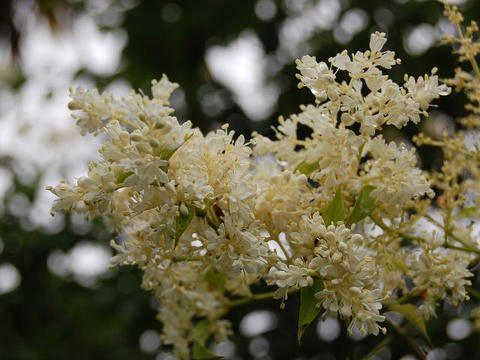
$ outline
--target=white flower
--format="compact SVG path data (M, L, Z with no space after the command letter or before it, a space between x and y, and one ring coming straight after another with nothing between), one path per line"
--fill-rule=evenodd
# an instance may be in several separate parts
M376 32L373 34L371 34L370 39L369 47L372 53L376 53L381 51L387 40L386 38L386 34L382 32Z
M384 316L380 315L379 311L382 307L383 292L380 283L375 281L378 270L368 251L361 246L362 238L360 234L351 234L351 231L342 224L336 227L332 225L325 227L321 218L317 218L320 222L317 234L311 234L317 237L318 243L314 249L315 257L309 262L309 268L318 273L323 280L324 289L316 294L324 308L333 313L339 313L344 319L350 319L349 331L352 331L354 326L358 326L361 332L377 335L381 328L377 323L385 320Z
M416 198L425 195L433 196L433 192L425 175L417 166L417 160L414 149L408 150L403 143L399 146L392 142L387 144L381 136L377 136L368 143L368 150L372 155L372 160L368 160L364 166L365 176L363 180L376 187L372 194L373 194L378 202L382 203L382 208L387 209L393 213L398 212L409 199Z
M168 105L171 94L174 90L178 88L179 85L177 83L173 83L169 81L167 76L163 73L161 80L158 82L155 80L152 81L152 94L155 99L162 105Z
M428 318L435 315L435 305L439 299L447 299L455 305L468 298L467 295L466 287L471 285L469 278L474 275L467 269L472 258L470 254L453 250L445 249L440 248L441 239L437 239L437 235L434 233L429 243L423 244L421 251L410 255L408 274L414 282L415 287L412 291L420 294L424 301L424 303L420 308L426 318Z
M301 72L297 76L301 82L298 86L307 86L317 98L324 100L326 97L326 93L334 82L335 76L332 71L328 68L327 64L323 62L317 63L315 57L307 56L303 56L301 59L296 61L297 69Z
M296 259L295 264L293 265L288 265L282 262L278 262L274 267L270 268L268 275L270 283L275 284L280 288L275 293L273 298L287 298L287 292L289 288L307 287L313 285L313 280L309 273L308 269L305 264L301 259Z
M170 96L178 86L163 75L160 81L152 81L152 98L133 91L121 99L95 90L72 89L70 106L82 134L103 134L99 160L89 163L88 174L79 178L73 186L62 183L48 189L57 196L52 211L72 211L93 218L101 216L118 239L110 244L118 252L112 259L113 264L138 266L143 272L142 287L152 291L160 304L158 318L163 322L162 337L164 343L173 344L176 358L188 359L199 318L209 322L208 335L223 340L231 328L221 318L235 301L230 296L252 297L252 285L262 280L277 287L273 297L285 300L291 291L322 283L324 287L316 293L317 305L347 321L350 333L356 325L362 333L377 335L385 318L381 313L385 299L394 291L409 292L405 278L413 280L412 294L423 297L422 311L426 317L433 315L438 299L448 299L455 303L467 299L466 287L470 285L469 255L445 248L430 234L420 234L425 241L419 242L413 234L407 247L400 241L411 232L416 234L414 223L428 211L429 202L420 198L433 195L430 181L443 192L437 206L453 197L448 209L455 212L477 189L478 168L468 169L466 159L457 166L452 152L471 159L472 150L462 151L466 140L460 136L445 148L444 174L428 177L418 166L415 151L402 144L388 143L378 134L385 125L406 126L409 122L418 123L434 99L449 92L449 87L440 84L434 68L430 77L407 78L401 87L381 71L399 63L393 52L382 50L386 42L385 34L377 32L370 37L370 50L350 54L344 51L329 59L329 65L307 55L297 61L299 87L307 86L315 96L315 104L301 106L299 113L279 118L274 140L254 133L250 143L227 127L204 134L188 121L180 124L169 105ZM455 218L450 218L450 230L457 237L467 237L468 243L447 234L447 240L456 246L476 246L472 236L460 230ZM372 186L373 206L358 219L348 215L363 212L360 195L365 186ZM370 225L367 215L385 220L379 229ZM465 75L455 86L472 86ZM274 242L282 249L282 257L269 247ZM331 224L325 224L324 218L334 217Z
M416 80L413 76L407 77L404 86L412 96L414 101L417 102L422 110L427 110L432 100L437 99L441 96L444 96L449 94L451 90L449 87L444 84L439 85L439 80L437 75L433 75L436 73L436 68L433 68L431 76L425 75L424 77L420 77Z

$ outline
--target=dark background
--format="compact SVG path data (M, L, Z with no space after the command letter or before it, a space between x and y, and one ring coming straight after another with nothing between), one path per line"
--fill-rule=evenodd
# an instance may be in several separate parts
M108 244L109 236L100 223L78 228L67 218L64 228L46 232L40 228L25 227L22 215L10 210L9 202L20 192L33 203L39 182L26 182L17 176L15 160L1 154L0 167L14 176L10 189L3 197L3 209L0 213L0 264L13 264L22 279L18 287L0 295L0 359L168 359L168 348L158 347L154 335L160 331L162 325L155 320L155 303L149 294L139 288L141 273L133 268L114 269L85 285L70 274L59 276L50 271L47 263L54 250L67 252L85 238L94 243ZM243 0L146 1L112 1L100 15L95 15L99 25L106 31L119 27L129 36L122 54L122 64L113 74L103 75L81 68L75 76L86 76L94 80L101 90L118 78L127 80L133 88L149 89L150 80L165 73L182 87L185 101L177 116L183 120L189 120L206 132L227 121L234 130L247 136L254 130L270 136L278 115L287 115L298 111L299 104L311 103L313 98L306 89L298 90L296 86L294 59L271 63L278 69L264 76L279 91L277 105L271 115L259 121L250 118L242 109L231 90L215 80L205 61L206 49L215 45L225 46L235 40L246 29L253 31L261 42L265 53L274 59L282 45L280 34L284 22L305 11L293 9L301 3L312 6L318 1L275 1L275 15L264 21L258 16L258 2ZM303 43L309 53L324 61L345 48L350 52L367 50L370 32L379 30L388 33L387 48L395 51L403 62L389 73L394 80L402 81L404 73L420 76L437 66L441 77L451 76L457 63L448 47L433 45L420 54L412 54L405 45L408 34L421 24L432 30L442 16L442 5L434 1L377 0L359 1L337 1L341 13L331 29L316 29ZM229 315L236 331L230 343L217 350L237 359L361 359L384 337L371 337L357 341L348 336L342 322L340 334L331 341L319 338L315 323L306 333L301 348L296 343L296 330L298 298L292 295L285 310L280 310L278 301L265 301L236 309ZM430 359L479 359L479 337L473 332L461 340L451 340L444 329L453 318L468 319L470 305L457 309L441 304L438 318L429 322L428 326L435 350ZM22 72L22 27L13 21L13 12L22 1L4 0L0 2L0 40L10 48L10 62L16 70L2 85L18 92L28 78ZM451 119L463 115L462 94L439 101L443 114L435 111L429 125L409 126L403 130L385 129L385 137L407 141L422 128L434 135L444 129L456 126ZM76 1L36 0L35 16L47 18L53 32L66 31L76 17L88 11L88 2ZM341 18L353 9L366 16L366 23L348 42L341 44L335 39L342 38ZM245 316L255 310L265 310L269 312L257 314L257 329L261 329L266 315L270 322L265 332L249 336L239 328ZM397 359L412 352L401 338L377 355L382 359ZM424 168L436 167L441 161L441 154L428 148L419 151ZM470 0L460 5L466 17L476 19L480 18L480 1ZM121 20L112 26L101 20L111 12L121 12Z

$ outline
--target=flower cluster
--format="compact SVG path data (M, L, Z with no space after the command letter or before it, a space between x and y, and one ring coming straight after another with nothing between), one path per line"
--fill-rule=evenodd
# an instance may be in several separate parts
M309 55L297 60L299 88L307 87L315 97L315 104L302 106L299 113L279 120L275 140L253 133L250 142L228 130L228 125L204 135L189 122L179 123L169 105L169 97L177 86L165 77L152 83L152 97L133 92L122 98L81 89L72 90L70 106L82 133L103 134L105 141L100 150L101 160L90 163L88 175L80 178L71 186L65 183L49 188L57 197L52 211L72 211L93 218L102 217L115 235L112 245L117 251L112 264L137 265L144 273L142 286L152 291L160 303L159 318L163 325L162 336L166 344L173 344L177 358L189 358L192 351L206 351L206 341L211 334L219 342L231 333L230 325L222 318L233 306L269 296L286 300L290 294L300 291L303 299L314 288L311 299L317 311L346 319L350 333L355 328L366 334L385 332L383 310L414 298L425 317L433 315L438 301L446 299L454 303L467 299L466 289L470 284L469 261L480 251L470 238L465 239L456 216L467 205L466 193L478 194L478 155L476 150L469 150L458 140L444 142L446 161L441 172L429 174L418 167L415 149L385 140L380 131L386 126L404 127L409 122L418 123L427 113L431 102L449 93L450 88L440 82L435 69L428 75L417 78L406 76L403 85L395 83L383 72L400 63L392 51L382 50L387 40L384 33L371 34L369 50L350 54L345 51L321 63ZM271 293L253 294L250 286L262 281L275 288ZM468 76L462 73L451 85L458 87L468 83ZM310 135L304 138L297 136L299 125L310 128ZM438 206L445 211L441 221L432 214ZM417 143L433 144L431 139L419 135ZM473 158L477 162L466 176L465 167ZM463 56L472 57L472 50L466 49ZM441 192L440 197L432 189L432 184Z

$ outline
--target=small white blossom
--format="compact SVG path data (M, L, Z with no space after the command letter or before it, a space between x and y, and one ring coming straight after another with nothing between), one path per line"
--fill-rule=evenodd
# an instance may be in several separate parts
M424 77L420 77L416 80L411 76L409 77L405 76L406 80L404 86L413 97L413 100L419 104L422 110L427 110L432 100L437 99L441 96L444 96L449 94L451 90L449 87L444 84L439 84L439 80L437 75L435 75L436 71L436 68L433 68L431 76L425 75Z
M279 289L274 293L274 298L287 298L287 293L289 288L294 288L307 287L313 285L313 278L309 274L309 270L305 263L300 259L297 258L294 265L288 265L283 262L278 262L274 267L270 268L269 275L269 283L277 285Z
M180 86L176 83L171 83L168 79L168 77L163 73L161 80L157 82L156 80L152 80L152 92L153 98L157 100L161 105L169 105L169 100L171 95L173 91Z

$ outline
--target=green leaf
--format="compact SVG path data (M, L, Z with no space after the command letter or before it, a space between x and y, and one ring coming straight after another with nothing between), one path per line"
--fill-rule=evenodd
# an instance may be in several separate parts
M389 305L389 310L396 312L400 314L406 318L411 324L421 332L427 341L431 344L431 341L428 335L426 327L425 321L417 306L407 303L405 304L393 304Z
M298 172L302 174L308 175L319 168L319 165L318 161L313 163L308 163L304 161L303 161L295 168L294 173Z
M478 218L480 215L480 208L475 206L476 207L468 207L464 208L461 210L459 212L455 217L456 219L473 218Z
M353 224L358 222L362 220L371 214L375 207L375 199L371 196L371 192L376 188L371 185L367 185L362 188L355 204L354 208L347 221L345 226L349 227Z
M220 359L224 356L220 356L213 353L203 345L197 342L195 342L193 348L193 359L197 360L208 359Z
M176 227L175 242L176 244L183 233L187 228L192 220L195 214L195 209L192 205L184 204L188 210L188 214L182 214L182 212L180 212L178 216L176 218Z
M297 335L298 343L300 344L303 334L305 330L312 321L316 318L321 309L316 307L318 300L314 295L319 291L323 290L323 282L320 278L315 278L312 287L301 288L300 294L301 292L298 326L298 331Z
M189 134L188 134L184 137L184 141L181 145L176 148L172 149L155 149L154 151L154 155L158 156L162 159L165 160L169 160L174 153L184 144L192 137L194 133L193 132Z
M207 282L210 290L218 290L222 292L225 289L226 277L224 273L218 272L212 267L209 270L205 275L204 278Z
M162 149L164 150L159 150L155 152L155 155L159 156L161 159L165 160L169 160L173 154L174 154L177 149Z
M198 322L195 326L192 331L192 336L195 341L202 345L204 345L210 334L210 332L211 324L209 320L205 318Z
M335 224L340 221L344 221L346 217L346 210L344 204L343 196L340 187L336 193L334 198L322 216L324 221L327 226L331 224L331 223Z
M206 219L209 225L211 225L214 229L218 229L220 225L220 224L219 220L216 214L213 206L209 206L207 209L206 214Z
M131 172L125 172L127 173L122 173L119 175L118 176L116 180L116 184L122 184L127 178L133 174L135 173Z
M205 347L206 341L210 335L211 324L208 319L203 319L196 324L192 332L192 336L195 341L193 348L193 359L217 359L222 357L217 355L213 353Z

